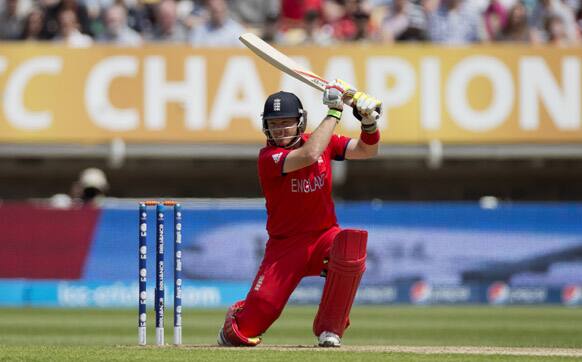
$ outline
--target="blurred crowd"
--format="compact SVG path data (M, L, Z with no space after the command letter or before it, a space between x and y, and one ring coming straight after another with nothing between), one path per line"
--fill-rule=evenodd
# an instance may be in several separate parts
M513 42L569 46L580 44L582 25L582 0L2 0L0 4L0 41L40 41L61 42L74 47L86 47L96 43L108 43L123 46L139 46L144 42L172 42L204 47L223 46L239 46L238 35L245 31L255 32L268 41L285 45L308 44L324 45L352 41L376 43L412 42L429 42L451 44L494 42Z

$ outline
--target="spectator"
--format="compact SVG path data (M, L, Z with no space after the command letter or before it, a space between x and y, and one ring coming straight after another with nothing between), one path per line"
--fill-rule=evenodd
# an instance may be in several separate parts
M388 13L382 22L380 35L383 42L391 43L395 41L422 41L427 40L426 27L426 17L423 9L419 1L401 0L394 0Z
M17 40L22 32L23 26L23 17L19 14L18 9L19 0L6 0L4 8L0 14L0 40Z
M554 15L546 19L545 30L548 36L548 43L554 46L563 47L567 46L570 42L563 19L560 16Z
M258 30L266 24L279 17L281 5L280 0L248 0L242 1L230 0L228 3L231 16L236 21L240 23L247 28L250 27Z
M54 208L65 209L73 207L95 207L102 206L106 192L108 191L109 185L105 174L101 169L95 168L88 168L79 173L79 178L72 183L69 194L60 193L56 194L48 199L50 206Z
M161 0L155 9L155 22L152 37L151 35L151 40L158 41L179 43L180 42L187 42L187 33L185 27L178 21L176 1L172 0Z
M522 1L518 1L509 11L507 22L501 33L501 37L497 40L512 42L531 42L531 32L528 24L527 9Z
M104 25L102 19L101 19L106 9L107 9L114 4L114 0L76 0L84 6L87 11L88 19L88 27L89 29L88 34L95 38L104 31Z
M37 7L33 7L29 13L26 17L24 21L24 25L23 30L19 38L21 40L25 40L36 41L41 40L41 35L43 27L44 21L44 14L42 10Z
M355 41L367 39L373 34L370 24L370 15L367 9L363 5L361 0L342 0L344 11L343 16L332 22L333 31L335 39L342 41Z
M321 14L323 10L323 0L281 0L280 18L281 22L281 27L283 31L294 28L302 28L304 20L308 12L315 12Z
M269 42L282 43L289 45L309 44L324 45L328 45L334 42L333 26L324 23L320 12L313 10L305 12L305 18L301 28L287 28L282 32L282 27L276 26L279 24L274 20L266 25L263 32L263 39Z
M152 32L153 24L155 21L155 13L156 9L154 5L149 2L146 4L146 0L137 0L131 1L131 6L122 0L115 0L115 4L122 6L126 9L126 14L128 26L143 36L148 33Z
M111 43L123 46L131 46L133 47L141 45L142 41L141 36L127 25L127 14L125 8L116 4L107 9L105 13L105 30L97 39L97 41Z
M265 41L271 43L285 43L286 41L283 34L280 30L279 24L279 20L277 16L273 16L265 20L261 33L261 38Z
M59 42L63 42L70 47L79 48L85 48L91 46L93 41L91 37L79 31L79 24L75 12L71 10L64 10L59 13L59 31L57 35L53 40Z
M563 27L567 40L572 44L577 43L579 39L579 34L577 30L576 21L573 10L560 0L538 0L531 17L531 23L530 25L533 29L533 40L538 43L550 41L551 34L548 32L552 27L547 25L551 23L559 27ZM557 25L559 21L554 17L559 17L561 25Z
M242 46L238 40L238 36L246 30L241 25L229 17L227 5L224 0L207 0L206 4L208 13L208 19L204 22L193 29L190 36L190 41L193 46L206 46L215 47Z
M55 37L59 30L60 14L64 11L71 11L75 14L76 22L78 23L78 27L81 32L88 35L93 35L90 28L91 24L87 9L84 5L77 2L77 0L60 0L59 2L47 8L45 14L45 22L43 28L42 37L45 39L51 39Z
M464 44L481 41L481 24L479 15L475 7L472 7L463 0L442 0L433 2L427 9L428 13L428 25L429 37L432 41L437 43L458 44Z
M95 168L87 168L80 173L79 178L72 186L71 193L72 199L75 204L80 204L86 206L100 206L106 193L109 189L109 185L105 174L101 169Z
M368 10L365 10L361 5L361 0L351 0L358 3L358 7L356 11L350 15L354 18L356 28L356 32L355 37L350 40L359 41L367 40L373 38L376 34L376 29L373 28L371 21L371 16Z
M490 2L483 14L483 18L485 31L485 39L489 41L494 41L500 38L502 31L505 27L507 22L507 12L503 5L497 0L490 0Z
M562 0L563 3L571 9L574 13L575 14L581 9L581 5L582 5L580 0Z
M528 20L529 19L533 11L536 6L538 0L521 0L523 3L527 11L528 16ZM509 4L508 7L509 7L515 4Z
M322 20L320 14L316 11L313 10L306 13L304 23L304 27L305 35L302 43L309 44L324 45L328 45L333 42L333 27L326 24L322 24Z

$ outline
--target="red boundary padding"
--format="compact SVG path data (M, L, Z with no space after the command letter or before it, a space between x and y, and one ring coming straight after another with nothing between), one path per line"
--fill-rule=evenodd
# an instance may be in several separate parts
M0 206L0 253L1 257L0 268L0 278L59 279L80 279L92 240L100 210L91 208L64 210L45 208L21 204L10 204Z

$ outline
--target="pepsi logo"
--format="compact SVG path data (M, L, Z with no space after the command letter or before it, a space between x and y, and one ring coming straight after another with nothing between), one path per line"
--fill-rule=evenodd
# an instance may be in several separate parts
M487 299L490 304L498 305L502 304L506 304L509 300L510 294L510 288L506 283L502 282L493 282L489 287L487 291Z
M561 295L562 303L566 305L576 305L581 304L582 300L582 287L577 285L566 285L562 290Z
M424 281L418 281L413 284L410 289L409 295L412 303L417 304L429 304L432 294L432 288L429 284Z

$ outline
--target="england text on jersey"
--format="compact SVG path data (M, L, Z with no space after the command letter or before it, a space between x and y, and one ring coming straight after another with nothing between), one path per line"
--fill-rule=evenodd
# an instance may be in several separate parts
M309 193L317 191L321 189L325 186L325 179L326 173L319 174L321 175L316 175L310 179L305 179L293 178L291 181L291 192L296 193Z

